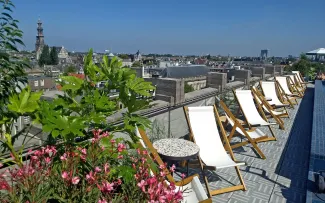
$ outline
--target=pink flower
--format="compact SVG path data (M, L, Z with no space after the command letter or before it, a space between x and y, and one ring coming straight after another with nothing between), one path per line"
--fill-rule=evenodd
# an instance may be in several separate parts
M117 142L113 139L109 141L113 144Z
M2 162L1 164L0 162L0 168L4 167L3 166Z
M93 175L93 173L94 172L90 171L89 174L86 175L86 180L90 182L94 181L95 179Z
M55 146L51 146L52 153L55 155L57 152L56 147Z
M126 146L124 144L120 143L118 143L118 149L117 147L118 152L121 152L126 149Z
M93 134L95 139L98 139L100 134L102 131L103 130L99 129L97 130L93 130Z
M139 149L137 149L137 153L140 155L141 154L141 150Z
M31 159L35 161L36 160L38 160L38 156L31 156Z
M67 179L69 175L68 174L66 171L64 171L61 176L63 179Z
M166 166L167 165L163 164L159 166L160 170L161 168L162 170L166 168Z
M64 152L63 156L60 156L60 160L63 161L67 160L67 154L65 153Z
M106 137L109 136L109 132L106 131L102 133L102 137Z
M121 185L122 183L121 179L118 179L116 183L118 184L116 185Z
M144 150L142 151L143 155L148 155L148 151Z
M73 185L74 184L75 185L79 183L80 179L77 175L76 177L73 177L71 181Z
M81 155L80 157L84 162L86 160L86 156L85 155Z
M105 193L110 193L114 188L113 189L114 183L110 183L106 181L104 183L103 181L102 188L101 186L100 190Z
M47 157L46 156L45 161L48 165L51 161L51 158Z
M107 201L103 199L102 200L100 199L99 198L98 203L107 203Z
M123 159L123 155L118 155L117 159L118 158L119 159Z
M183 180L186 176L183 172L181 175L181 176Z
M99 167L95 167L95 172L98 172L96 173L101 172L101 169Z
M142 180L136 185L140 188L141 188L142 191L145 192L145 186L147 185L146 181Z
M104 167L104 171L105 173L109 173L109 164L107 163L105 163Z
M163 171L161 171L160 174L161 177L165 177L166 175L167 174Z
M87 153L87 151L84 147L81 151L82 154L86 155Z

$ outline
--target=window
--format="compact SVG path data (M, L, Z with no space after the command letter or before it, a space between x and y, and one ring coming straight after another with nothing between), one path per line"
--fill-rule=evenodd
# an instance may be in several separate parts
M41 80L40 81L40 86L44 86L44 79L43 79Z
M34 81L34 86L37 87L38 87L38 80Z

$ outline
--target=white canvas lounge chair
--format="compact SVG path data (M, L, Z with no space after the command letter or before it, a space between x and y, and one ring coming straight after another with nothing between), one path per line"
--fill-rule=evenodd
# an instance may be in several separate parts
M297 75L293 74L291 75L286 75L287 78L288 76L288 81L289 87L291 90L291 92L295 92L297 94L301 97L303 97L304 88L299 83L298 78L297 80Z
M249 129L245 129L226 106L225 103L217 98L219 101L220 107L224 110L226 119L228 121L227 123L231 125L232 129L229 135L228 136L228 141L230 142L236 132L243 137L247 139L247 141L241 142L230 146L233 149L249 144L251 144L252 145L254 149L262 159L266 158L264 154L257 145L258 141L260 141L267 138L268 136L260 130L256 128Z
M182 189L184 191L182 203L212 203L212 199L208 198L200 181L197 174L190 176L179 182L176 182L173 177L169 174L167 177L168 181L166 180L165 184L170 184L170 182L174 182L176 187L176 190ZM144 131L140 129L136 128L136 132L135 132L139 139L140 145L145 149L147 149L151 156L147 157L155 160L159 165L163 165L164 164L162 160L155 149ZM153 173L152 170L151 173Z
M278 83L282 88L284 92L287 96L292 97L295 101L297 103L296 99L295 98L295 97L299 97L301 96L297 93L292 93L289 86L288 85L288 77L278 76L276 78L275 76L277 83L278 81Z
M260 81L260 86L265 97L271 98L271 101L269 101L269 104L276 107L276 108L290 106L293 108L294 108L292 102L290 101L285 103L281 97L281 101L279 100L278 93L279 92L281 91L276 82L264 81ZM279 93L279 96L282 97L282 95L283 94Z
M269 115L273 116L272 117L276 116L278 118L282 125L284 124L283 119L282 121L281 117L288 117L289 119L289 115L286 108L284 106L282 109L278 110L273 109L273 108L268 102L262 94L262 93L258 91L256 87L251 87L251 90L252 92L255 96L256 102L258 102L262 107L264 111L265 112Z
M219 115L214 106L196 107L188 107L184 106L184 111L189 129L190 133L190 137L200 148L200 152L199 161L204 178L205 183L209 196L220 194L237 190L246 190L244 182L240 172L238 166L246 164L245 163L236 161L222 124L219 118ZM209 189L208 180L204 173L204 169L210 169L217 170L223 168L227 168L230 167L235 167L236 172L240 181L240 185L232 186L224 188L213 190ZM221 130L221 139L218 129L217 122ZM227 150L229 153L228 155Z
M302 89L300 90L304 92L306 88L308 83L303 81L302 78L302 77L299 71L293 71L291 72L295 75L297 86Z
M255 96L253 95L251 90L233 90L234 94L235 97L239 105L240 109L244 116L247 124L248 124L249 128L261 126L267 126L269 129L271 133L272 137L268 137L267 139L263 139L263 141L276 140L276 138L273 131L271 127L271 125L276 125L279 123L269 123L267 118L264 113L261 106L258 103L259 112L257 109L254 102L254 98ZM261 117L260 113L262 114L263 118ZM276 116L274 120L277 120Z
M301 71L292 71L292 73L296 74L298 79L300 83L304 84L308 84L308 82L305 82L300 72Z
M297 99L296 101L296 97L290 96L285 93L285 91L280 83L276 80L275 83L276 83L276 87L277 87L280 98L282 101L283 102L287 101L290 105L293 109L294 108L293 106L294 104L298 104Z

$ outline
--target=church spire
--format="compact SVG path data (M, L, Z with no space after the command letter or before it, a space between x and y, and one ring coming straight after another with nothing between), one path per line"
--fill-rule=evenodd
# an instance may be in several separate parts
M39 17L37 24L38 24L37 31L36 41L35 46L35 50L36 52L43 48L44 44L44 39L43 30L42 23Z

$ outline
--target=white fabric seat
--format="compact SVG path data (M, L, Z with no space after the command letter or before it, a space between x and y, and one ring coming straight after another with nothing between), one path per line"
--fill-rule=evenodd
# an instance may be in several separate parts
M290 96L297 96L297 94L293 94L290 90L287 83L287 77L276 77L276 79L281 86L284 91L284 93Z
M265 97L268 97L272 99L269 103L270 105L274 105L278 107L282 107L289 106L289 104L283 104L279 99L277 95L276 89L275 82L269 82L261 81L260 84L263 91Z
M300 74L300 71L292 71L292 73L296 74L297 78L298 79L300 83L305 83L307 82L303 81L303 79Z
M269 113L270 115L270 112L269 110L258 97L256 97L257 103L258 101L259 105L260 103L265 112ZM286 110L277 111L273 110L271 110L272 113L276 116L283 114L287 113L286 112ZM255 91L259 91L255 88L257 87L252 87Z
M236 90L235 92L237 100L246 118L248 123L253 126L263 126L276 125L276 123L269 123L262 118L258 111L256 107L253 99L251 90Z
M246 163L237 163L233 160L231 158L227 153L221 140L216 122L215 117L213 106L205 106L203 107L188 107L188 114L193 135L196 143L200 148L200 157L203 162L208 166L212 166L218 169L229 167L236 166L244 165Z
M256 128L255 127L254 131L248 131L248 130L246 131L249 136L253 139L261 138L262 137L266 136L266 134L260 130ZM224 115L226 116L228 123L232 126L234 126L234 122L231 120L227 114ZM236 127L236 131L240 134L245 137L245 135L243 131L238 127Z

